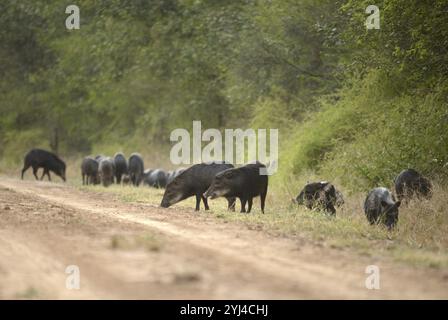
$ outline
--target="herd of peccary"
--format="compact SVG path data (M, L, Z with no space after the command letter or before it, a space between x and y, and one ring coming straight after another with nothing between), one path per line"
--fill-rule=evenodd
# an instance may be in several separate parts
M106 187L114 183L125 185L130 184L137 186L141 184L156 188L165 188L164 194L160 206L166 208L190 197L195 196L196 202L195 210L200 210L201 200L205 209L209 211L208 198L213 199L220 197L226 198L229 210L235 211L236 197L240 200L241 208L240 212L251 212L254 197L260 197L260 206L263 213L265 208L265 201L268 189L268 176L259 174L266 166L260 162L250 163L240 167L235 167L231 164L223 162L215 162L196 164L188 168L183 168L172 171L166 171L162 169L145 169L142 155L133 152L127 160L123 153L116 153L113 158L102 155L94 157L88 156L83 159L81 166L82 183L86 185L93 184L101 184ZM430 198L432 194L432 183L414 169L408 169L403 171L394 179L395 195L389 190L383 187L374 188L368 194L364 202L364 212L370 224L383 224L391 229L398 223L399 208L402 202L414 198ZM344 204L343 194L327 181L319 181L306 184L294 200L299 205L303 205L311 210L322 211L331 215L336 215L336 209ZM50 181L50 171L61 177L65 181L66 165L56 154L40 149L33 149L26 154L21 175L22 179L26 170L32 166L34 177L38 179L37 172L39 168L43 169L41 181L46 174Z
M405 169L395 178L394 183L396 198L391 191L384 187L378 187L371 190L368 194L364 202L364 212L370 224L384 224L388 229L392 229L398 222L399 208L403 201L408 201L412 198L423 198L430 199L432 194L432 185L430 181L414 169ZM321 181L306 184L295 200L297 204L306 206L309 209L323 211L331 215L336 215L336 207L340 207L344 202L342 194L330 183L326 181Z
M144 162L142 156L138 153L132 153L128 160L123 153L119 152L112 157L108 157L103 155L97 155L96 157L88 156L83 159L81 166L82 183L86 185L93 184L101 184L106 187L114 183L118 184L127 185L131 184L135 186L142 184L157 188L165 188L167 184L183 171L183 169L178 169L174 171L166 171L162 169L144 169Z

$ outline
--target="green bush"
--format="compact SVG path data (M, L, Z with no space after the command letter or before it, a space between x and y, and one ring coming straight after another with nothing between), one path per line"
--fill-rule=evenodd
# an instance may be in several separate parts
M344 184L353 189L359 187L368 188L380 185L391 186L394 178L401 170L408 168L414 168L434 178L444 181L447 177L448 155L448 111L443 85L437 91L424 97L418 97L406 95L398 97L390 102L389 106L381 116L369 119L368 127L370 131L365 134L361 134L352 142L345 145L341 145L339 150L331 151L322 165L322 173L335 175L341 178Z
M289 142L281 151L280 179L284 181L291 173L301 180L307 180L300 175L313 175L317 178L331 180L338 179L345 186L352 190L359 189L367 189L381 184L389 186L398 172L405 168L411 167L441 179L446 179L446 169L448 161L448 112L446 94L448 86L444 83L440 84L430 93L422 96L415 93L400 94L400 83L396 78L381 71L374 70L361 80L353 81L338 93L339 99L335 104L333 99L321 100L322 110L312 115L303 123L298 125L297 129L291 131Z

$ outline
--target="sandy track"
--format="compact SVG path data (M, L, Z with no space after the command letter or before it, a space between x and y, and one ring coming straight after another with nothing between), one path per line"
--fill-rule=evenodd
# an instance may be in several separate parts
M188 209L162 209L152 205L122 202L107 194L80 191L72 187L61 184L0 178L0 298L90 298L185 299L237 299L382 298L448 298L448 279L446 272L428 269L416 269L375 258L360 257L349 252L317 246L303 240L274 237L236 224L226 223ZM81 290L69 290L65 288L65 268L69 265L78 265L81 273ZM372 264L380 267L381 290L369 290L365 288L365 267Z

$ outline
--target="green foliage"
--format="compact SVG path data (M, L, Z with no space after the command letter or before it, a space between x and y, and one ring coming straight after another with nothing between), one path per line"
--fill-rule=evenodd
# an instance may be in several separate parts
M395 98L388 103L377 106L382 112L368 118L367 129L363 134L356 135L353 142L340 145L340 149L334 150L327 155L327 159L322 164L322 174L341 177L342 182L353 189L361 187L368 188L380 185L391 186L396 175L405 168L415 168L421 172L439 180L447 180L448 155L446 147L448 143L447 121L448 117L448 105L446 101L446 89L448 88L445 83L437 91L424 97L418 97L406 95Z
M446 49L448 42L448 29L446 25L446 13L448 9L448 4L445 0L425 1L411 1L401 0L387 1L383 0L374 2L380 8L381 16L381 30L366 30L364 23L366 16L363 11L372 2L365 0L351 0L342 6L341 11L348 19L347 26L344 37L358 53L353 61L352 68L363 71L367 68L380 68L388 72L400 71L408 83L408 90L422 85L422 81L426 85L434 85L438 80L440 76L446 76L448 71Z
M301 127L292 131L290 143L284 150L284 162L291 163L292 167L281 167L284 176L291 174L300 175L313 170L320 179L337 179L344 185L353 190L361 188L366 189L380 185L391 186L394 178L403 168L415 168L424 173L440 179L446 179L446 168L448 164L448 153L446 147L448 143L447 118L448 120L447 85L441 84L435 88L433 93L420 97L396 94L401 85L394 81L386 81L387 77L380 71L373 71L355 85L351 84L338 93L339 100L335 103L330 100L322 100L322 111L313 114Z
M380 185L390 186L396 174L405 168L413 167L440 180L447 180L448 141L446 63L446 33L448 29L442 17L447 8L446 1L434 1L434 3L402 1L398 0L375 3L381 10L381 30L366 30L364 23L366 16L364 10L370 3L366 1L349 1L340 7L339 16L343 31L340 37L352 52L342 58L345 67L343 89L319 99L319 111L312 113L304 122L291 132L289 142L283 153L280 180L286 181L291 173L297 176L311 176L315 178L336 180L352 190L369 188Z
M356 136L364 131L371 130L367 126L367 121L378 115L382 111L376 106L382 101L387 101L391 96L393 88L391 83L381 83L382 77L373 73L363 80L357 79L338 92L337 96L329 96L320 100L321 110L310 115L306 121L290 133L291 138L288 146L285 150L284 156L288 162L292 163L292 173L298 175L307 170L314 169L318 169L327 156L328 153L334 150L339 146L352 141ZM354 90L353 83L358 83Z

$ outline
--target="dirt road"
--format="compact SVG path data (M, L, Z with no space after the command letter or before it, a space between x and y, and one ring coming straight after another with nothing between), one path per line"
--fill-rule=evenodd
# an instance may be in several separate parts
M79 299L259 299L364 298L448 298L448 272L429 269L418 269L392 263L379 258L361 257L350 252L322 247L302 239L275 237L237 224L225 223L211 216L196 213L190 209L161 209L154 205L122 202L110 194L82 191L70 186L56 183L24 181L0 177L0 298ZM368 290L365 285L367 265L377 265L380 269L380 290ZM66 268L70 265L78 266L80 273L80 290L66 289Z

